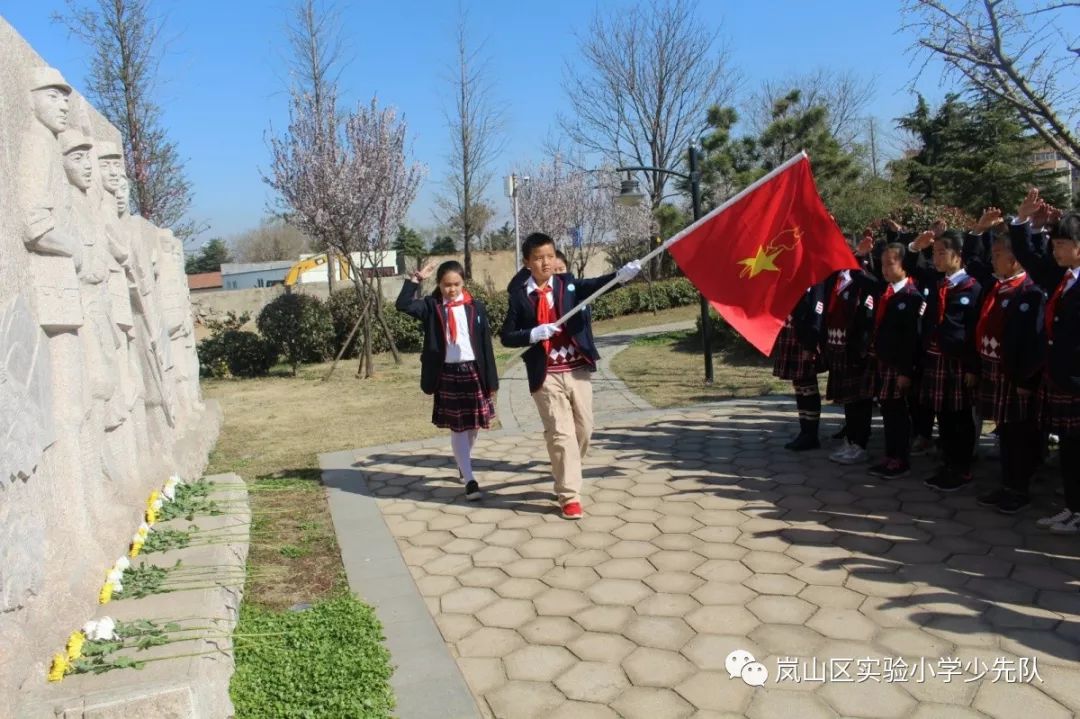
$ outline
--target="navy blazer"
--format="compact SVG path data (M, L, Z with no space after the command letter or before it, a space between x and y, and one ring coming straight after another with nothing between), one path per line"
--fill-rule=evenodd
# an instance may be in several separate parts
M898 374L909 378L915 376L919 357L921 318L925 310L925 302L922 295L914 284L909 284L890 298L880 327L877 331L874 342L874 350L878 361L895 370ZM881 301L882 294L876 298L875 302Z
M817 353L823 345L825 326L825 305L827 286L827 279L807 289L791 313L791 322L797 342L804 351Z
M530 275L529 270L521 270L511 281L508 287L509 300L507 314L499 335L503 345L509 347L530 347L523 355L531 393L538 391L546 378L547 360L541 343L531 344L530 331L538 325L535 302L526 291L526 284ZM558 318L594 294L599 289L615 278L614 273L591 279L576 279L569 273L552 276L553 295L555 302L555 313ZM592 335L590 315L586 312L579 312L562 325L563 331L571 336L579 351L589 358L595 371L595 362L600 358Z
M1046 360L1047 371L1057 390L1080 395L1080 280L1057 301L1052 329L1054 339L1047 341ZM1036 245L1036 238L1032 237L1030 222L1022 225L1010 224L1010 235L1014 254L1027 271L1029 275L1049 296L1053 295L1065 274L1067 269L1058 265L1049 251L1038 253Z
M850 270L851 282L843 291L838 300L852 305L853 307L846 333L845 349L848 360L853 363L862 363L868 353L873 334L874 322L874 308L877 296L883 286L876 278L870 276L866 271L868 264L863 258L856 258L863 267L863 271L855 269ZM826 295L825 303L826 312L839 281L839 271L830 276L825 285ZM822 338L822 347L827 343L827 337Z
M421 390L430 395L437 391L439 378L446 354L446 332L444 328L447 320L447 310L444 304L431 295L415 298L420 285L410 280L405 280L395 306L400 311L421 320L424 328L424 341L421 353ZM498 390L499 383L487 311L483 302L474 299L471 305L465 305L470 339L483 393L490 394Z

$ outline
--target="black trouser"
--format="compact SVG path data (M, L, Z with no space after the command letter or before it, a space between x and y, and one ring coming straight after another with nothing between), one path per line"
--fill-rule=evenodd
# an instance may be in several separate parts
M938 413L938 422L942 456L945 464L954 471L965 475L970 469L976 435L974 419L971 407L956 411L943 411Z
M1067 507L1074 512L1080 512L1080 434L1072 434L1067 436L1063 435L1059 437L1059 456L1066 503Z
M804 434L817 436L819 427L821 406L821 396L816 376L811 378L792 381L795 394L800 426L800 434Z
M910 406L912 433L917 437L922 437L926 439L932 438L935 415L933 409L919 402L914 394L910 401Z
M873 404L872 399L867 399L848 403L844 405L845 423L848 440L865 450L870 439Z
M886 457L899 460L906 464L909 460L911 427L907 401L905 398L881 400L881 411L883 419L886 449Z
M1041 450L1041 434L1035 421L1006 422L999 425L1000 462L1002 474L1003 485L1011 491L1024 496L1028 496L1030 480L1040 460Z

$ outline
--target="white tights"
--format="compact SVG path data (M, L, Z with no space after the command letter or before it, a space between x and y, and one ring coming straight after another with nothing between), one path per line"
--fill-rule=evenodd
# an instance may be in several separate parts
M451 432L451 444L454 456L464 482L474 481L471 458L471 451L478 434L476 430L471 430L463 432Z

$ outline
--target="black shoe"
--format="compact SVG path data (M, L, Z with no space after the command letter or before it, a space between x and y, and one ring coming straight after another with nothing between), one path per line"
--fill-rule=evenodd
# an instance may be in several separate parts
M924 481L924 486L933 489L940 489L943 484L947 484L952 473L947 465L942 464L938 466L934 473Z
M890 468L890 460L886 459L883 461L868 468L867 473L871 476L880 477Z
M804 434L800 434L793 440L785 445L785 449L798 452L820 448L820 442L817 435Z
M1031 503L1028 496L1013 492L1006 492L1007 496L998 503L996 508L998 512L1007 515L1013 515L1029 507Z
M972 483L972 476L970 472L966 473L953 472L943 478L939 481L929 486L939 491L946 492L954 492L962 489Z
M990 508L996 508L1012 494L1007 490L1003 488L999 488L988 493L981 495L976 498L976 504L983 507Z
M465 498L469 501L479 501L483 496L477 481L473 480L466 484Z
M847 428L846 424L841 427L839 431L832 435L832 440L839 440L847 438Z
M909 463L898 460L893 460L883 472L879 476L883 479L889 480L908 476L910 473Z

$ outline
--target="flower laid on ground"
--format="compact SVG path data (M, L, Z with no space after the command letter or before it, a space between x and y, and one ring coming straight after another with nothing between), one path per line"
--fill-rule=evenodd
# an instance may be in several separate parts
M160 494L157 490L153 490L149 496L147 500L146 505L148 509L152 507L155 502L159 500Z
M170 501L174 499L177 486L180 484L180 478L176 475L172 475L165 483L162 489L162 494L166 499Z
M114 564L114 569L118 569L122 571L127 569L132 565L127 557L121 556L116 561Z
M123 588L122 582L123 578L123 570L113 568L107 573L106 582L112 585L114 593L123 593Z
M86 638L92 641L111 641L116 639L116 622L110 617L106 616L99 619L88 620L83 626L82 631Z
M114 589L112 583L106 582L102 587L99 593L99 604L105 604L111 601Z
M82 649L87 637L80 631L75 631L69 637L66 646L66 655L68 660L73 661L79 658L82 653Z
M55 653L47 677L48 681L53 682L59 682L71 669L71 665L66 655L62 653Z
M129 550L129 557L133 558L137 557L143 546L144 545L145 535L137 533L133 536Z
M147 508L145 516L145 522L150 525L156 524L157 517L156 510L152 506Z
M137 534L141 536L144 540L151 530L151 528L146 522L142 522L137 530Z

